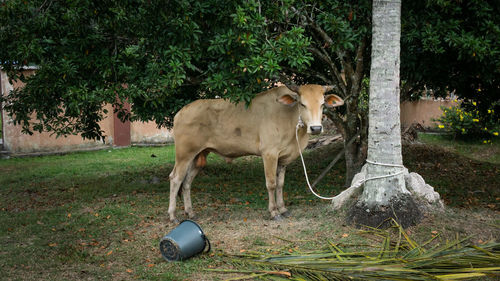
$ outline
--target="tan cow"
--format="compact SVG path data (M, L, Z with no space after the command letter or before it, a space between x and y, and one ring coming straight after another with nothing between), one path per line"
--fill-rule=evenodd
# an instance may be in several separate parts
M308 142L309 134L318 134L322 132L323 128L321 123L323 106L332 107L343 105L343 100L337 96L332 94L324 96L325 92L331 90L332 86L308 85L298 86L294 85L277 87L259 94L253 99L247 109L244 103L235 104L222 99L198 100L186 106L175 115L173 131L176 151L174 168L170 175L170 199L168 213L172 222L176 222L175 212L176 206L176 197L182 185L182 189L185 211L190 218L194 216L190 195L191 183L201 168L205 165L207 153L213 152L228 158L234 158L247 155L258 155L262 157L265 171L266 185L269 197L269 210L272 219L278 220L289 215L283 200L283 186L286 166L299 156L295 132L300 117L304 124L298 131L298 135L301 151L305 148Z

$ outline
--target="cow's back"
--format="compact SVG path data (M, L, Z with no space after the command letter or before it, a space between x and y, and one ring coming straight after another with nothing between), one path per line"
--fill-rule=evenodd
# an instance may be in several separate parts
M248 108L242 103L235 104L222 99L214 99L198 100L188 105L178 112L174 120L174 137L176 146L183 146L183 149L193 150L197 153L206 150L213 151L228 157L237 157L245 155L261 155L263 149L275 149L279 150L289 145L290 141L294 139L294 129L298 116L295 109L276 102L277 97L288 89L280 87L258 94L252 101Z

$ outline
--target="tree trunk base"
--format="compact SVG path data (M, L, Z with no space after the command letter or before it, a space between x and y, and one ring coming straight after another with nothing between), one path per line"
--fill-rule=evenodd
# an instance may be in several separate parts
M388 206L375 206L369 207L363 202L358 202L352 206L348 212L347 222L356 226L357 227L365 226L376 227L381 227L383 228L391 225L391 218L393 218L404 228L417 224L422 218L422 213L412 197L406 194L401 194L400 196L392 198Z

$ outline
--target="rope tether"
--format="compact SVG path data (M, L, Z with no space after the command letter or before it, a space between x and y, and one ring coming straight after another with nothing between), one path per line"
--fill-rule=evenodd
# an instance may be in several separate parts
M317 197L321 199L328 200L332 200L337 196L329 197L325 197L318 194L313 190L308 177L306 167L300 146L299 142L298 133L299 128L303 127L304 125L299 113L299 118L298 122L296 126L296 132L295 132L297 144L304 171L305 178L308 186L311 192ZM403 165L382 163L373 161L367 159L366 162L370 164L383 166L403 168L401 171L391 174L380 176L371 177L367 179L362 179L352 184L349 188L354 187L358 187L370 180L379 179L389 177L396 176L404 172L404 167ZM350 142L359 135L358 134L349 141ZM340 153L344 152L343 149ZM318 180L314 183L316 184Z

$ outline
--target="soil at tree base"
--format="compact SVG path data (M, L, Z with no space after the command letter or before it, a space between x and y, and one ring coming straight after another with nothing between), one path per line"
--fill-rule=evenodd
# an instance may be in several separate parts
M350 209L347 216L347 222L357 227L366 226L384 228L390 226L391 222L390 218L394 218L403 228L418 224L423 217L419 208L411 196L404 194L397 197L393 197L390 201L389 206L376 206L368 207L365 202L361 202L359 201L353 204Z

